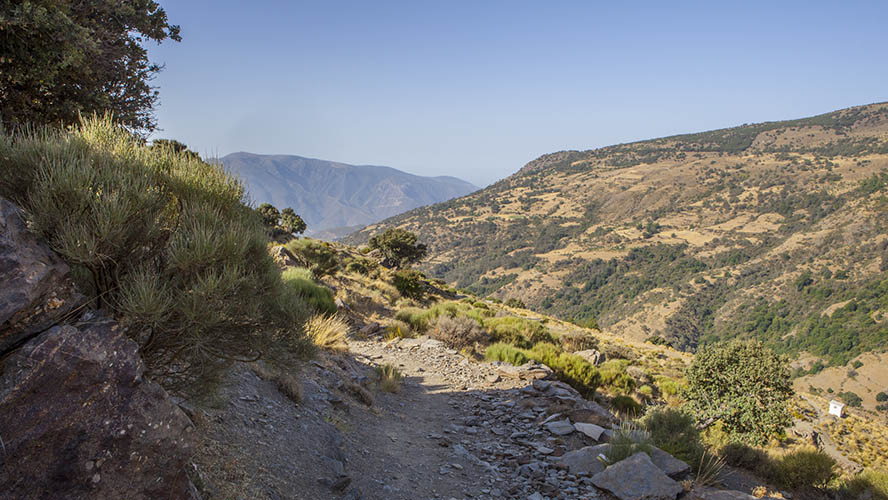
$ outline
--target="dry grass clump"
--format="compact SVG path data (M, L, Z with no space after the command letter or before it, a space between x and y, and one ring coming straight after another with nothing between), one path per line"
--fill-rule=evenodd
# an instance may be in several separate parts
M392 340L396 338L413 338L416 336L410 325L400 320L390 320L385 327L385 334L384 336L385 340Z
M346 337L349 330L349 326L345 319L337 315L319 315L321 314L310 317L305 326L308 337L320 348L332 350L342 350L347 349Z
M442 315L437 318L430 333L431 337L441 341L448 346L454 349L460 350L473 348L478 344L484 344L489 338L487 334L480 326L476 320L463 316L453 317Z
M377 378L377 382L380 389L387 392L395 393L400 391L402 379L403 377L399 370L392 363L387 363L387 364L376 366L375 371Z
M558 339L563 350L567 352L575 352L593 349L597 349L599 345L598 339L593 336L586 333L569 333L561 335Z
M255 362L250 365L251 370L259 377L264 380L274 383L282 394L298 405L302 400L302 389L297 379L291 374L279 368L264 362Z
M850 415L842 419L838 419L827 423L825 427L830 436L842 453L850 459L866 467L884 466L888 452L888 430L885 425L877 422L860 418L854 415Z
M367 406L374 406L374 400L372 396L368 390L361 386L357 384L353 383L346 383L344 386L344 390L360 401Z

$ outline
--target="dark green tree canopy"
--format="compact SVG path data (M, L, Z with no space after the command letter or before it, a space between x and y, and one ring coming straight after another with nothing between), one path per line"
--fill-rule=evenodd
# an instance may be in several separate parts
M187 145L177 140L169 139L153 139L151 146L152 148L167 149L173 152L181 154L185 154L194 159L203 161L198 153L189 149Z
M720 420L735 441L758 445L766 443L769 438L781 431L792 422L787 403L793 394L787 360L764 346L761 342L736 340L726 344L700 348L687 371L688 387L684 394L688 408L704 426Z
M268 203L261 203L257 209L257 210L262 217L264 223L268 228L273 229L278 226L281 218L281 215L277 208Z
M291 234L302 234L308 228L301 216L297 215L293 209L288 207L281 210L281 219L280 226L284 232Z
M0 117L6 126L16 126L24 124L76 124L81 115L112 113L117 121L132 131L143 133L157 128L152 112L158 98L157 90L149 83L162 66L149 62L143 43L150 40L159 43L167 39L180 41L179 26L169 24L165 11L154 0L30 0L20 1L2 0L0 4Z
M426 256L427 252L427 248L425 244L417 243L417 236L412 232L399 228L391 228L370 238L369 243L370 248L375 249L379 249L386 258L394 262L397 267L403 267L420 260Z

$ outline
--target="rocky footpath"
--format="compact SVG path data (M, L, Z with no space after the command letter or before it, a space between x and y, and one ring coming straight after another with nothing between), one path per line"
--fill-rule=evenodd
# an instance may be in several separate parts
M127 337L117 323L96 312L83 312L77 306L83 301L73 290L66 265L52 252L29 234L17 208L0 198L0 493L3 498L28 499L64 498L69 499L191 499L191 487L185 470L190 451L190 422L159 386L145 380L136 344Z
M399 367L412 383L426 389L428 394L445 394L449 409L448 424L427 430L426 439L437 443L442 451L442 462L436 470L420 471L416 480L449 483L460 480L466 467L471 466L480 471L481 477L462 486L461 494L452 497L486 499L507 498L539 500L548 499L674 499L680 497L704 500L727 498L745 499L754 497L740 492L693 487L689 465L654 447L650 454L639 453L609 467L601 460L617 427L615 417L599 404L585 399L567 384L552 379L540 366L526 365L521 369L471 361L435 340L420 338L388 341L354 341L350 344L353 354L371 364L391 363ZM418 495L408 496L367 496L371 498L426 498ZM405 402L404 413L412 411Z

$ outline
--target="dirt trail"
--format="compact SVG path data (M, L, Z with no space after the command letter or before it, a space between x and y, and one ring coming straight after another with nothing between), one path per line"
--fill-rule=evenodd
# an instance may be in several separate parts
M837 462L843 468L850 471L859 472L864 468L860 465L844 456L832 440L828 433L815 428L815 424L822 424L826 419L835 418L822 411L822 410L817 404L813 402L805 395L801 395L802 399L813 409L817 416L815 423L795 419L794 423L794 427L800 434L811 436L816 432L818 437L818 447Z
M394 343L350 341L350 355L326 355L306 365L296 378L302 381L303 393L299 405L286 398L271 381L262 380L246 365L234 370L222 389L217 407L199 411L203 424L197 426L207 442L195 460L201 484L221 485L217 491L207 485L206 498L329 499L465 499L526 498L542 490L552 498L610 498L592 487L587 478L574 478L550 465L554 457L545 455L595 443L580 435L555 437L538 424L547 414L543 407L556 406L523 380L500 378L490 364L473 362L435 341L424 339L403 339ZM374 403L369 407L351 394L349 384L360 385L372 377L372 366L393 363L405 376L399 393L373 392ZM537 401L518 403L533 396Z

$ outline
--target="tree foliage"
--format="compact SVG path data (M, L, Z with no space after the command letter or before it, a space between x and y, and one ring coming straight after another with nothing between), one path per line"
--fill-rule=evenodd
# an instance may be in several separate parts
M149 132L157 127L152 113L159 94L149 83L162 66L150 62L143 42L150 40L159 43L167 39L180 41L179 26L169 24L165 11L153 0L103 0L83 1L61 0L0 1L0 116L7 125L36 124L77 124L80 114L96 114L113 113L115 119L132 131Z
M280 211L275 207L268 203L262 203L256 210L260 214L265 225L271 232L274 237L283 236L287 236L295 234L302 234L308 228L304 221L292 208L288 207Z
M688 386L684 393L688 407L698 420L706 425L720 420L726 429L732 433L732 440L752 444L763 444L773 435L780 432L791 423L788 402L792 394L790 375L785 358L772 352L760 342L735 340L718 346L706 346L700 349L686 372Z
M292 208L288 207L282 210L280 216L281 216L280 225L284 232L291 234L302 234L307 228L307 226L303 219L298 215L295 212Z
M380 234L373 236L369 241L370 248L375 249L379 249L386 258L392 260L397 267L402 267L418 261L425 257L427 253L427 248L425 244L417 243L417 235L411 232L400 228L391 228Z
M257 209L257 212L261 215L264 225L270 229L276 228L280 221L281 215L278 209L269 203L261 203Z

